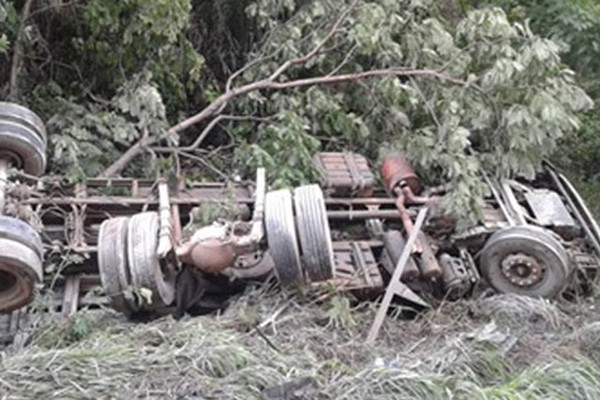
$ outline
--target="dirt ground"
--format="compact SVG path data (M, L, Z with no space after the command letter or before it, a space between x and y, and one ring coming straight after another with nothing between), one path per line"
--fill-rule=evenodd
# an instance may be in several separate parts
M131 323L111 310L83 310L66 323L47 315L39 315L33 327L19 336L15 343L0 353L0 398L13 399L316 399L600 399L600 315L593 297L574 303L560 303L503 295L445 304L409 320L401 308L392 309L375 346L365 346L364 341L375 314L376 304L370 302L356 303L341 295L333 295L317 300L312 296L256 286L233 301L226 311L217 316L187 317L179 321L169 317L145 323Z

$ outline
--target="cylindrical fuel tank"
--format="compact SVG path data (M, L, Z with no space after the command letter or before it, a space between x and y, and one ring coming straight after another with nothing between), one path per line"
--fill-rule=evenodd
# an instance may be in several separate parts
M409 186L414 194L419 194L422 190L422 184L407 159L402 154L391 154L384 159L381 168L381 172L386 188L391 191L397 186L404 182Z

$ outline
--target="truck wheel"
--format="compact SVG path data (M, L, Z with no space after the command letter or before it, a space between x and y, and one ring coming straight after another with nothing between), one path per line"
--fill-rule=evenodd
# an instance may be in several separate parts
M334 276L334 269L335 263L330 231L323 194L321 188L317 185L308 185L299 187L294 190L294 202L296 214L296 222L298 229L298 233L303 264L309 279L314 282L324 281L330 279Z
M129 219L127 238L127 250L129 269L131 276L131 281L134 288L139 290L144 288L150 290L152 294L152 303L145 308L157 310L172 303L175 298L175 282L176 276L174 272L167 270L163 270L157 253L159 226L159 219L156 212L145 212L134 215Z
M568 255L561 243L545 229L533 226L514 226L499 230L490 237L482 250L479 262L481 272L491 286L498 291L504 293L512 293L534 297L552 298L559 294L566 286L571 269Z
M98 237L98 267L103 288L106 295L110 297L114 309L129 315L135 308L135 302L131 299L127 299L124 294L131 282L128 270L126 245L127 246L128 217L119 217L109 219L103 222L100 227Z
M0 215L0 312L9 312L22 307L30 303L34 296L35 290L35 284L42 281L42 272L43 250L40 236L32 227L20 220Z
M30 110L17 104L5 102L0 102L0 157L8 160L16 168L23 169L26 173L36 176L42 175L46 167L47 134L44 124L40 118Z
M45 145L47 144L47 133L44 122L42 120L38 115L29 109L15 103L5 102L0 102L0 120L5 120L14 122L25 126L36 133Z
M268 251L275 265L275 271L278 279L282 285L287 286L298 285L303 283L303 276L301 268L294 216L291 191L284 189L267 193L265 199L265 225L268 244Z

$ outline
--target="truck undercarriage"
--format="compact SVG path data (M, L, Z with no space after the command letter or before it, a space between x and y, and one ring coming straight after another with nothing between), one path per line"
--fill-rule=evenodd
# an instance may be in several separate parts
M133 318L140 315L208 311L220 308L229 294L239 292L244 282L274 278L285 288L324 288L351 292L358 298L375 298L384 292L396 268L402 268L403 300L418 308L434 306L442 300L468 297L483 289L539 297L573 296L587 292L597 278L600 252L600 228L579 195L566 177L548 163L534 181L502 180L483 175L489 189L479 225L459 232L452 217L429 213L405 264L399 262L419 210L435 206L444 195L444 188L425 188L404 157L396 154L385 159L380 170L384 185L380 188L365 158L353 153L318 153L313 160L322 177L321 182L291 189L267 190L264 170L258 169L256 180L222 183L193 183L123 178L90 179L79 184L65 184L58 178L44 177L46 136L42 121L27 109L5 102L0 109L0 310L5 315L5 331L13 330L38 291L54 294L56 302L47 306L68 316L82 306L109 305Z

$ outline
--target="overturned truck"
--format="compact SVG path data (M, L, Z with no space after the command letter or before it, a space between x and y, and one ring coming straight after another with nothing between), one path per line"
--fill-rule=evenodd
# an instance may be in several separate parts
M272 191L267 190L264 170L258 169L255 180L223 183L186 183L123 178L92 179L76 184L66 184L58 178L45 177L47 136L42 120L29 109L10 103L0 103L0 312L13 317L27 309L36 292L50 293L57 301L47 306L68 315L83 306L107 304L129 316L188 312L196 307L205 310L218 309L237 283L274 277L284 287L326 287L374 298L383 292L394 272L418 211L444 197L444 188L425 188L405 158L396 154L385 159L381 168L382 188L364 157L350 153L319 153L313 159L322 176L320 183ZM480 223L467 231L458 231L453 219L433 214L426 221L403 268L404 300L424 308L441 300L466 297L483 288L531 296L551 298L586 291L597 276L600 252L600 229L586 205L567 178L547 163L535 181L499 180L483 175L489 189ZM227 213L204 212L226 203Z

